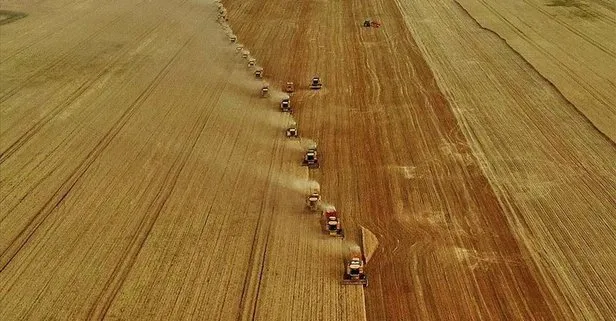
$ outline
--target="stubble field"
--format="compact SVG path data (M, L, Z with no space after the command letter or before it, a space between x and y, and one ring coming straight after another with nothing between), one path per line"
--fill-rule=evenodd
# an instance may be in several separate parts
M614 41L610 41L616 14L608 2L592 1L577 6L528 0L513 5L494 1L300 1L224 0L231 28L262 67L273 91L271 98L259 98L260 85L228 39L211 1L47 1L0 1L0 9L28 13L25 17L0 26L0 301L1 320L166 319L229 320L608 320L616 314L616 233L616 150L614 142ZM339 285L346 249L358 242L359 226L372 230L381 244L367 267L370 287ZM318 218L304 207L305 197L314 181L319 182L324 200L339 209L347 235L345 241L323 235ZM293 81L299 89L292 97L293 118L276 108L284 82ZM322 167L313 171L299 165L305 148L314 139L318 144ZM301 140L286 139L283 130L294 120L298 122ZM305 89L314 74L322 77L325 87L318 92ZM366 17L383 23L379 29L360 26ZM572 13L575 9L595 13L592 17Z

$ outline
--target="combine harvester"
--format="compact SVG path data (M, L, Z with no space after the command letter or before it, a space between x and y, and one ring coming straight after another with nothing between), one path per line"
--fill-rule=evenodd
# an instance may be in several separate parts
M256 67L254 74L255 72L255 78L260 79L262 79L263 75L263 68L261 67Z
M320 194L316 191L314 191L308 196L307 201L307 207L312 211L318 211L319 204L321 197L320 199Z
M317 76L316 76L312 78L312 81L310 85L310 89L317 90L322 88L322 84L320 78Z
M292 112L290 100L289 98L284 98L281 100L280 107L281 111L283 112L287 112L291 113Z
M307 150L303 159L302 164L304 166L308 166L308 168L312 169L316 169L320 167L319 159L318 159L316 147Z
M353 252L348 259L344 261L345 267L345 271L343 275L342 284L345 285L362 285L367 288L368 284L368 279L364 271L364 261L361 252Z
M297 126L294 124L287 128L285 133L287 138L298 138L298 133Z
M324 229L330 236L335 237L339 237L344 238L344 231L343 231L338 212L334 207L330 207L323 211L323 215Z
M368 284L368 279L364 269L365 264L370 260L378 247L378 240L376 236L366 228L361 227L361 249L359 246L355 246L349 250L351 254L344 261L344 265L345 269L341 283L345 285L362 285L367 288Z

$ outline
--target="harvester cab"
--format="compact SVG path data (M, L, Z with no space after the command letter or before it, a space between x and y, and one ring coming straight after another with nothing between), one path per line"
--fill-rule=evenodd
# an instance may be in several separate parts
M295 87L293 82L287 82L285 87L285 91L288 93L293 93L295 91Z
M261 91L261 97L268 97L269 95L269 86L270 85L266 84L262 86Z
M259 67L255 70L255 77L260 79L261 77L262 79L263 73L263 68Z
M238 36L232 35L230 36L229 36L231 43L235 43L237 41L237 37Z
M255 58L249 58L248 63L248 67L250 67L255 66L256 60Z
M365 20L363 23L363 27L371 27L371 21L369 20Z
M316 90L321 89L322 85L320 78L317 76L316 76L312 78L312 81L310 87L311 89L315 89Z

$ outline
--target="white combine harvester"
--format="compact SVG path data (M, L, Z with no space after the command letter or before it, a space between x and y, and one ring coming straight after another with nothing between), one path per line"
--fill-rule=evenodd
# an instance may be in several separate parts
M316 90L317 90L322 88L322 84L320 78L317 76L316 76L312 78L312 83L311 81L310 88Z
M307 167L313 169L319 168L319 161L318 159L316 147L315 148L311 148L306 151L304 158L302 162L302 165Z
M280 107L282 112L292 112L290 100L289 98L285 98L281 100Z
M255 74L255 78L260 79L263 77L263 68L261 67L256 67Z

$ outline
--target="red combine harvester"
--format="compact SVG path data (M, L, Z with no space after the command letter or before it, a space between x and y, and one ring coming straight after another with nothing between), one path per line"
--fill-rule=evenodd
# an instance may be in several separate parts
M344 234L338 214L335 208L329 208L323 212L324 227L329 235L331 236L344 238Z

